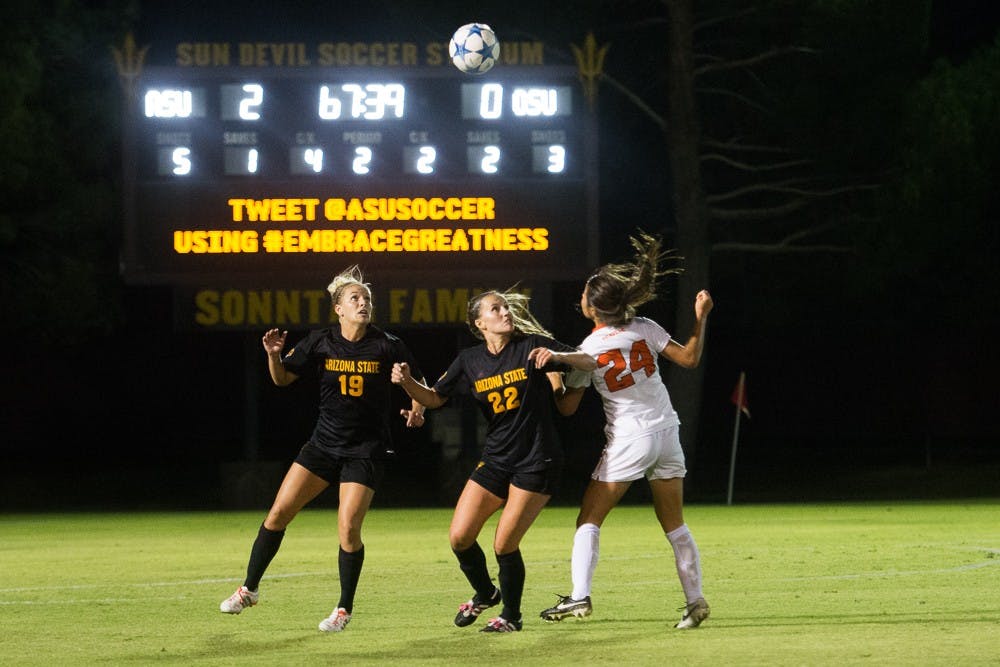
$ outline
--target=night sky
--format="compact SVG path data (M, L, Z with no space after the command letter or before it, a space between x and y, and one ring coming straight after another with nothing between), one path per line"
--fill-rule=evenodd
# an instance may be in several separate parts
M726 254L714 256L711 289L717 303L709 327L699 441L690 454L689 497L712 503L724 499L735 413L729 397L741 370L747 372L751 419L741 421L739 487L753 498L785 500L850 495L841 480L869 496L921 493L921 489L999 491L1000 397L996 387L1000 364L991 350L1000 328L995 306L961 321L918 321L903 317L873 326L869 308L858 308L853 294L824 292L827 276L852 272L850 259L822 257L807 261ZM284 468L314 426L317 387L308 378L282 390L269 385L259 331L200 333L176 324L174 294L169 285L124 285L125 324L119 330L78 350L27 350L5 382L0 509L139 506L200 508L225 505L226 472L251 457ZM136 41L154 44L153 52L184 40L377 40L402 29L412 41L428 41L469 20L485 20L520 37L545 40L553 58L572 62L566 43L580 41L579 26L527 19L536 3L481 3L476 18L449 12L413 14L411 5L372 1L361 8L333 2L302 12L268 3L144 3ZM601 127L601 262L626 259L627 235L641 226L670 230L662 174L667 152L650 120L621 97L603 89ZM959 62L998 37L1000 2L964 0L934 3L928 56ZM440 474L442 454L427 431L401 434L400 464L382 503L442 504L455 482ZM570 456L562 501L574 503L600 446L602 420L598 398L590 394L581 415L561 424ZM431 376L443 370L457 349L473 341L460 327L410 328L398 330ZM572 344L586 336L588 324L571 310L581 287L576 280L553 283L552 331ZM624 69L623 51L641 60L650 54L623 44L626 28L645 3L622 3L591 15L616 36L607 67ZM643 311L672 330L674 295L669 293ZM403 469L423 477L427 483L402 490ZM779 326L761 325L770 310L783 310ZM962 465L966 481L948 480L952 465ZM331 275L323 274L310 287L323 290ZM36 489L42 483L55 488L42 499ZM894 294L872 293L870 299L891 301ZM252 448L243 434L253 428ZM264 497L276 488L264 483Z

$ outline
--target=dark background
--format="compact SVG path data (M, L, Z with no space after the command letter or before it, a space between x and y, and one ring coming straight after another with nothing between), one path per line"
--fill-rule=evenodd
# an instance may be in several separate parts
M583 2L537 12L537 3L481 2L474 17L453 2L418 11L414 3L309 3L301 10L268 3L71 3L72 15L47 11L46 4L7 7L8 78L41 70L39 89L4 101L6 159L2 240L6 345L0 426L0 510L57 509L267 507L286 466L314 426L317 393L309 379L280 390L269 384L259 332L199 333L175 329L171 287L126 285L116 274L121 220L117 83L108 47L132 29L138 42L169 46L179 41L359 39L431 40L472 19L489 22L502 34L546 41L546 58L570 64L569 43L579 43L589 30L611 46L604 70L655 110L666 106L659 80L666 37L661 2ZM780 253L725 250L713 253L710 287L716 302L708 332L703 395L697 442L688 444L688 501L725 502L736 414L730 396L740 372L745 370L751 419L741 419L735 490L736 502L985 496L1000 492L1000 397L997 390L998 287L992 269L998 248L995 179L992 196L980 201L974 218L958 207L910 234L904 218L854 234L855 252ZM661 233L672 243L667 147L650 115L612 86L602 85L600 96L601 260L627 259L627 236L639 228ZM958 68L982 49L997 48L998 9L994 2L914 2L887 3L903 17L908 5L932 7L918 54L904 64L870 53L871 62L907 82L908 92L944 64ZM384 505L450 505L476 454L470 442L455 461L446 457L430 426L420 432L399 432L400 453L375 501ZM602 444L600 401L590 392L578 416L561 421L569 461L558 503L575 504ZM829 109L829 125L857 144L842 173L868 171L890 181L899 166L879 164L866 153L866 137L893 134L892 112L866 119L847 96ZM442 371L459 348L473 341L461 328L398 329L431 376ZM587 323L572 311L581 285L555 282L551 329L562 341L577 342L587 333ZM822 70L791 76L798 63L776 79L844 90L867 90L879 72ZM775 39L812 3L720 2L721 9L763 9L778 17ZM817 122L786 107L782 121L790 137L822 135ZM662 298L641 311L672 330L676 305L669 281ZM259 449L246 451L247 408L256 403ZM61 109L48 87L60 82L80 95ZM32 128L42 145L20 154L18 127ZM768 43L754 22L742 36L753 47ZM733 241L739 234L725 227L714 241ZM631 490L629 501L645 500L643 483ZM974 159L957 143L957 163ZM885 33L886 52L901 36ZM30 43L61 47L27 52ZM983 171L996 178L996 160Z

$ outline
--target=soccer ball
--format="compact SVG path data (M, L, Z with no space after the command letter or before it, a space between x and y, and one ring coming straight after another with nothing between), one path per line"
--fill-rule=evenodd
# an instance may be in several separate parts
M457 29L450 40L449 49L449 54L453 64L462 72L474 74L482 74L490 70L495 64L500 52L500 46L494 31L488 25L481 23L469 23Z

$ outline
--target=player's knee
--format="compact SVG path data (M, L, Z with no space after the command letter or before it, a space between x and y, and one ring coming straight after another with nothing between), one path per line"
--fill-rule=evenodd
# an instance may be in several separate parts
M463 532L449 532L449 538L450 546L453 551L461 552L471 548L476 541L476 536L467 534Z
M295 516L295 513L279 505L275 505L270 510L264 522L264 527L273 531L280 531L285 529Z

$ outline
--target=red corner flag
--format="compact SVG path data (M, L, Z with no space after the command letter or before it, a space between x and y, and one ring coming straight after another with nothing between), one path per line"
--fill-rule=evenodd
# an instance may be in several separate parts
M750 410L749 412L746 390L746 372L741 372L736 386L733 391L731 398L731 402L735 405L750 419Z

